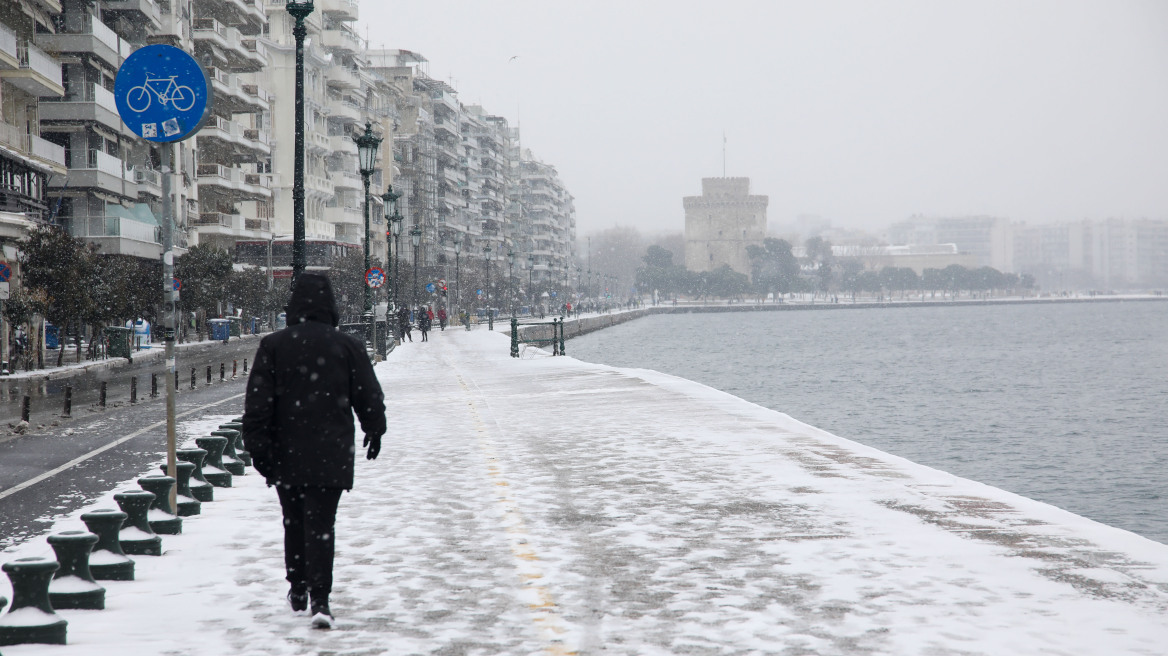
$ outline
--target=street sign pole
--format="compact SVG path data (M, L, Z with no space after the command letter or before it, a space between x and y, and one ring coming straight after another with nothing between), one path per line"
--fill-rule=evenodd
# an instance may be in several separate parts
M164 325L166 372L167 474L176 479L175 375L176 371L175 340L178 319L175 306L178 296L174 278L174 235L176 215L172 181L177 166L174 143L194 136L208 119L212 102L212 87L206 72L192 56L176 47L163 44L155 44L140 48L130 55L119 68L114 87L114 95L119 115L125 125L142 139L159 144L162 161L162 237ZM171 486L171 507L175 507L177 489Z
M177 325L175 302L176 291L173 284L174 271L173 232L172 164L174 148L173 143L166 143L161 145L163 162L162 175L162 202L163 276L165 316L164 323L164 336L166 371L166 419L167 465L168 475L177 480L176 459L175 374L176 369L175 340ZM170 493L171 508L177 508L176 486L172 486Z

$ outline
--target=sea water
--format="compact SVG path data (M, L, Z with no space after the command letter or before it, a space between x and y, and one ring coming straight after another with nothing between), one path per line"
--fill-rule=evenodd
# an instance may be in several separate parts
M570 340L567 353L580 359L624 367L650 368L701 382L839 435L908 459L1033 498L1164 543L1168 538L1168 301L1030 305L1001 305L776 312L656 315Z

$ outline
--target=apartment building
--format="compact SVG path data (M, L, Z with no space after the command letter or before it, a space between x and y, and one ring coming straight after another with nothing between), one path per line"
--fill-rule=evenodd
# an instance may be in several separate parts
M39 114L40 98L60 98L64 93L60 63L35 44L36 32L54 27L48 13L57 9L55 2L16 2L9 0L0 3L0 243L11 245L23 238L34 223L45 219L49 215L48 181L52 176L65 174L65 148L41 137ZM11 258L10 247L5 249L7 258Z
M530 259L526 266L531 266L532 293L566 288L568 271L575 251L576 217L573 197L567 190L555 167L537 160L530 150L523 149L514 169L513 201L510 206L519 208L515 216L518 226L516 242Z
M987 216L945 217L940 218L915 216L907 220L891 225L884 237L887 243L924 245L955 244L960 252L975 255L976 266L989 266L1006 273L1014 271L1014 247L1013 224L1005 218Z

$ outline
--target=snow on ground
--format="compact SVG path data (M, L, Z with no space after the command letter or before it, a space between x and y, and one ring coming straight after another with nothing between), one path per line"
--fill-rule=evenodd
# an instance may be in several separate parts
M1168 547L1031 500L883 454L699 384L651 371L613 369L525 349L523 359L509 359L507 337L477 328L433 333L431 343L407 343L376 367L388 397L390 430L378 461L358 460L356 488L340 501L334 608L339 625L331 632L312 631L306 614L294 614L285 606L280 516L275 494L252 472L185 523L183 536L164 537L163 557L137 557L137 582L107 582L107 611L61 611L69 623L69 647L29 645L2 648L6 656L76 653L91 656L182 654L934 654L1164 654L1168 640ZM206 433L237 411L181 425L187 439ZM0 560L51 553L41 538L1 555ZM57 522L55 530L79 528L78 512Z

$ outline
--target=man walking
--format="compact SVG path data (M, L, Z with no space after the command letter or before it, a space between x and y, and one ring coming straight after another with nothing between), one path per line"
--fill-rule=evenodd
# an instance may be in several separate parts
M287 328L262 338L247 385L243 421L243 438L256 470L264 476L269 486L276 486L283 513L286 575L291 588L287 596L293 611L305 611L311 598L312 627L324 629L332 628L334 619L329 606L334 555L335 517L341 493L354 487L354 410L364 433L368 459L377 458L386 426L383 394L361 341L336 330L339 318L331 285L326 276L304 272L298 277L287 309Z

